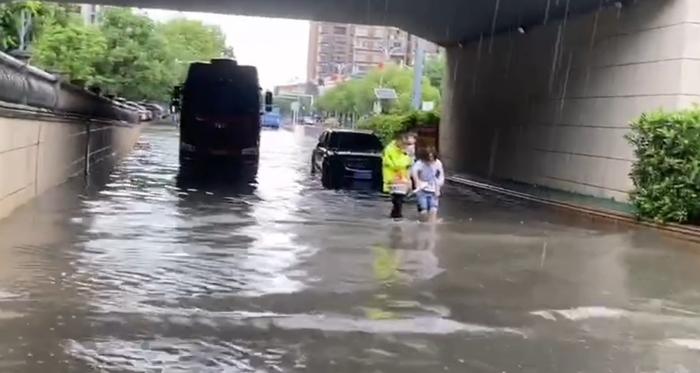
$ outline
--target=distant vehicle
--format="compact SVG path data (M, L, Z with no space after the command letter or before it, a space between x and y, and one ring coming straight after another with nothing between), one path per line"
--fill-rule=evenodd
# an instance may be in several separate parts
M343 187L348 180L370 182L374 188L380 189L382 185L382 144L378 137L371 132L355 130L335 129L330 129L323 132L319 138L318 144L312 153L311 162L311 170L312 174L320 171L322 184L325 188L334 189Z
M191 63L186 80L183 87L176 87L172 104L180 110L180 164L202 163L207 164L217 161L222 161L227 164L257 164L259 157L259 150L261 126L261 91L256 67L238 65L236 61L231 59L215 59L208 63L204 62ZM265 111L270 111L272 107L272 94L268 91L265 95Z
M153 103L152 103L143 102L139 104L144 107L146 109L151 112L153 119L159 120L163 119L167 117L167 113L165 109L161 106L157 104Z
M302 118L302 123L305 125L312 125L316 124L316 122L313 117L307 116Z
M280 127L282 122L282 118L279 112L265 112L262 116L262 122L261 122L263 127L272 128L278 128Z
M138 112L139 117L140 121L149 121L153 118L152 114L149 110L142 106L134 102L125 99L117 96L114 100L123 106L134 111Z
M144 107L135 103L132 103L134 107L138 110L140 119L142 121L150 121L153 119L153 115L151 111Z

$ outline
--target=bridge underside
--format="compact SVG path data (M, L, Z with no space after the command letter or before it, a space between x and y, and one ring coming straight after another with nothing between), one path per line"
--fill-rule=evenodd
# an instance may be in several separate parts
M700 99L700 1L696 0L370 0L99 0L107 4L359 23L393 25L441 44L447 48L448 62L441 129L442 155L451 171L536 184L595 196L625 200L632 186L628 175L635 156L624 138L630 122L642 113L660 108L673 109L685 107Z
M414 0L201 0L94 0L89 2L111 5L221 13L245 15L290 18L365 24L387 25L398 26L410 32L440 44L447 45L478 39L480 34L488 34L522 26L527 27L562 18L565 13L574 14L584 13L613 2L613 0Z

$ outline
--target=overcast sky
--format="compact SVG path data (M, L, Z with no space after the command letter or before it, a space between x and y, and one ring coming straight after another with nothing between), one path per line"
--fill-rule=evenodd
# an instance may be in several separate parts
M304 21L255 17L233 16L203 13L181 12L161 10L142 10L151 18L160 21L176 18L184 18L200 20L207 24L219 26L226 35L228 44L233 47L237 60L242 64L253 65L258 68L261 86L266 89L271 89L276 85L292 82L306 81L306 64L308 45L309 21Z

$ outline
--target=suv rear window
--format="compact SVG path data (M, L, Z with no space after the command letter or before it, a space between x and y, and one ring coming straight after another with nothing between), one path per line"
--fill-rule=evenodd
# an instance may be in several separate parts
M347 132L337 132L332 134L329 146L333 149L344 151L381 151L383 147L380 140L375 135L371 134Z

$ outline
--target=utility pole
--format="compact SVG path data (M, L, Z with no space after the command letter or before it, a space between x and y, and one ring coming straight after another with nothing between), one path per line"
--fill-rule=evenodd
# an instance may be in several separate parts
M412 105L415 110L420 110L422 106L422 86L423 74L425 58L425 49L423 44L423 40L419 37L417 37L417 43L414 67L414 84Z

